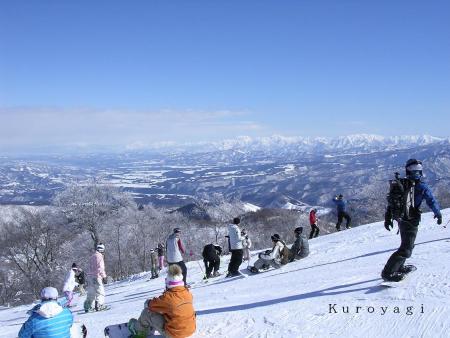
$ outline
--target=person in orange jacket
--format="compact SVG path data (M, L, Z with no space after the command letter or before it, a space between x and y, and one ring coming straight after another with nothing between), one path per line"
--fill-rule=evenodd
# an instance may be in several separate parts
M196 331L196 315L193 306L193 296L184 285L183 279L182 270L178 265L174 264L169 267L166 282L166 291L159 297L146 301L144 310L141 313L139 319L130 319L128 326L133 338L144 338L154 333L155 330L168 338L183 338L191 336Z

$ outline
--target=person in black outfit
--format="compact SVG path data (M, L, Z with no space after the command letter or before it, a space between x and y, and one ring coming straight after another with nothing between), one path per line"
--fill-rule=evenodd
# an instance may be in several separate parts
M219 245L215 244L209 244L204 247L202 254L205 266L205 278L210 278L211 276L212 271L213 273L213 277L215 277L219 276L219 272L218 271L220 267L220 254L222 253L222 249Z
M397 251L393 253L387 262L381 274L382 278L387 281L399 282L410 272L417 268L412 265L404 265L406 259L411 256L418 230L418 226L421 220L421 212L420 208L423 198L433 212L438 224L442 224L442 216L438 202L435 199L431 190L426 183L422 182L422 162L415 159L409 159L405 165L406 173L406 178L401 178L402 185L408 188L408 195L413 195L406 199L410 201L401 212L400 217L395 219L398 223L401 240L401 244ZM384 225L387 230L393 229L393 221L395 216L392 207L388 206L385 215L385 221Z

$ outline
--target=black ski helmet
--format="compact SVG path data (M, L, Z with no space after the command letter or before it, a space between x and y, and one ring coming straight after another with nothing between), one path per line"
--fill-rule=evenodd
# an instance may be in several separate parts
M282 239L280 238L279 234L275 234L271 236L272 241L276 242Z
M233 224L237 224L236 225L240 223L240 218L239 217L235 217L233 220Z
M411 179L418 180L423 176L423 169L422 162L419 160L412 158L407 161L405 165L406 176Z
M296 227L294 231L296 234L301 234L303 231L303 227L299 226L300 227Z

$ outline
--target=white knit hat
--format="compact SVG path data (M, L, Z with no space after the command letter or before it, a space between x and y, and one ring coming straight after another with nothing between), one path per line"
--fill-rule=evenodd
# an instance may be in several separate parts
M56 288L52 287L45 287L45 288L41 290L41 294L40 295L42 300L57 300L58 296L58 292Z
M184 286L182 271L180 266L176 264L169 266L169 270L165 281L168 289L173 288L179 286Z

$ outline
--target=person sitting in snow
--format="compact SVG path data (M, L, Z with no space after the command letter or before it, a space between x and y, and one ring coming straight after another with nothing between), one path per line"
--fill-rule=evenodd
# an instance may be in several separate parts
M133 338L145 338L149 335L153 335L155 330L164 336L172 338L183 338L191 336L196 331L196 315L193 306L193 296L185 286L183 280L182 270L176 263L169 266L166 281L166 290L160 297L147 300L145 303L145 307L138 319L133 318L129 321L128 326Z
M67 338L71 336L70 330L73 323L73 316L71 312L68 308L64 308L57 302L58 296L58 291L53 287L47 287L41 290L41 303L33 307L27 314L31 314L27 321L22 326L18 335L19 338L45 338L49 337L62 338Z
M278 268L282 265L288 263L289 259L289 250L278 234L273 234L271 238L273 245L272 250L266 250L265 252L258 254L259 258L249 270L254 273L259 273L261 268L267 269L272 266L273 267Z
M73 263L71 268L67 275L66 275L63 287L63 292L67 300L67 302L64 306L71 307L73 298L73 292L77 284L76 279L76 274L78 270L77 267L76 263Z
M303 233L303 227L299 227L295 228L294 232L296 239L290 250L290 260L291 262L297 259L306 258L309 254L309 245L307 237Z

